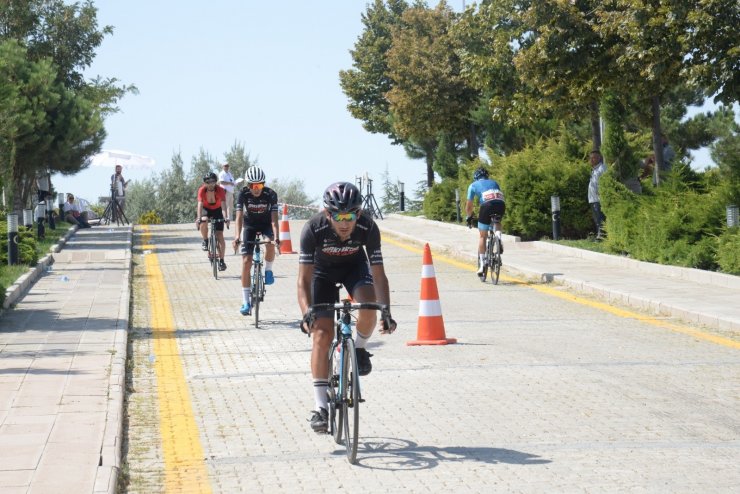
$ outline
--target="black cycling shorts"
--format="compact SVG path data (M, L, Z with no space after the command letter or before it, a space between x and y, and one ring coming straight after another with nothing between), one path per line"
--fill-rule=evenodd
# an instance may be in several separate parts
M204 207L203 210L206 216L210 219L219 219L223 220L224 218L222 209L220 207L216 209L209 209ZM225 223L223 222L219 222L215 224L215 231L223 231Z
M322 266L318 264L314 265L314 273L312 281L311 291L312 299L314 304L325 303L336 303L337 283L341 283L349 293L353 295L354 290L360 286L373 285L373 280L367 260L343 264L335 264L331 266ZM333 317L332 311L323 311L316 314L316 318L323 317Z
M255 245L246 242L254 242L257 232L261 233L263 240L267 239L274 240L274 235L271 222L266 224L245 224L243 227L241 237L241 246L240 251L241 255L245 255L249 256L253 255Z
M495 214L502 218L505 212L505 202L500 200L493 200L484 202L480 205L478 219L479 224L490 226L491 222L491 215Z

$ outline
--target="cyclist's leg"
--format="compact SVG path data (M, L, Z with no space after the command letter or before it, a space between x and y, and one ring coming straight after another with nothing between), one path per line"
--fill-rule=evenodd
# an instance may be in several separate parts
M372 335L377 322L377 312L374 310L359 310L357 316L355 342L359 371L360 376L368 375L372 369L372 364L370 360L371 354L367 352L366 347L368 341ZM364 262L355 264L345 275L343 282L354 299L358 302L376 302L377 300L372 276L369 271L368 263Z
M499 238L500 242L499 243L501 249L499 253L503 253L503 244L501 236L502 227L501 224L501 220L505 213L505 202L496 200L498 201L492 201L491 211L497 215L497 220L494 226L494 230Z
M207 209L204 209L204 215L200 218L201 222L199 228L200 233L202 240L202 244L203 250L207 250L208 234Z
M242 289L242 309L240 310L243 315L249 315L251 307L251 279L250 272L252 263L254 248L254 244L247 243L255 240L256 230L245 224L242 233L240 252L242 256L241 285Z
M334 325L333 312L327 311L318 314L310 332L312 341L311 360L311 370L315 403L315 411L312 415L311 426L315 432L326 432L328 428L328 397L327 392L329 383L328 352L334 337ZM323 272L317 266L314 271L314 277L312 281L312 287L313 303L331 303L335 302L336 281L332 281L331 273Z
M272 243L265 245L265 285L271 285L274 281L273 266L273 262L275 258L275 247ZM271 223L261 228L262 236L270 240L274 240L274 234Z

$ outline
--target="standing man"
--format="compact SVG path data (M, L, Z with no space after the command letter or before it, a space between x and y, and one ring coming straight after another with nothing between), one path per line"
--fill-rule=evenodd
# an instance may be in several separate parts
M253 243L258 232L270 240L275 240L275 232L278 232L278 216L277 195L275 191L265 186L265 172L257 166L252 166L245 172L245 179L247 184L238 195L236 206L236 220L235 237L233 243L234 251L241 243L242 265L241 282L243 303L239 312L244 316L251 315L251 282L250 273L255 245ZM265 285L274 284L273 263L275 256L275 244L267 244L265 256ZM279 239L276 243L279 249Z
M122 175L122 165L115 165L115 173L111 177L111 189L114 193L118 202L121 207L121 211L125 209L125 190L128 184L125 180Z
M231 219L234 205L234 190L235 182L233 177L230 172L230 164L227 162L222 165L222 171L218 174L219 184L226 192L227 218Z
M588 188L588 201L592 211L593 218L596 228L596 239L599 240L603 239L602 230L602 225L605 217L601 210L599 192L599 180L601 175L606 171L606 167L603 162L603 158L599 150L593 150L590 154L590 163L592 168Z

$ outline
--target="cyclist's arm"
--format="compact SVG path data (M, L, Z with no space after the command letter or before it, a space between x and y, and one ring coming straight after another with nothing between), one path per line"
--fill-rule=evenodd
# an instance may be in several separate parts
M390 293L388 280L384 268L383 264L371 265L376 301L379 303L385 304L390 306Z
M200 220L202 218L203 214L203 202L199 200L197 204L197 216L196 220Z
M273 230L274 238L275 241L279 241L279 234L278 217L278 213L275 209L275 211L271 211L271 221Z
M236 212L235 227L235 234L234 241L237 241L241 239L241 233L243 225L243 211L240 207Z
M466 211L466 216L471 216L473 213L474 209L474 205L473 200L468 199L466 202L466 207L465 205Z
M297 296L301 314L305 314L312 302L311 295L311 283L314 272L314 264L299 264L299 269L297 283Z

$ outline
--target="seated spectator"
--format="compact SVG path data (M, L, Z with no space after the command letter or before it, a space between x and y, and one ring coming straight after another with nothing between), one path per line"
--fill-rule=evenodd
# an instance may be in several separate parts
M73 194L69 193L67 195L67 202L64 203L64 217L67 222L77 225L81 228L91 228L91 225L87 221L87 212L82 212L79 205L75 203L75 198Z

